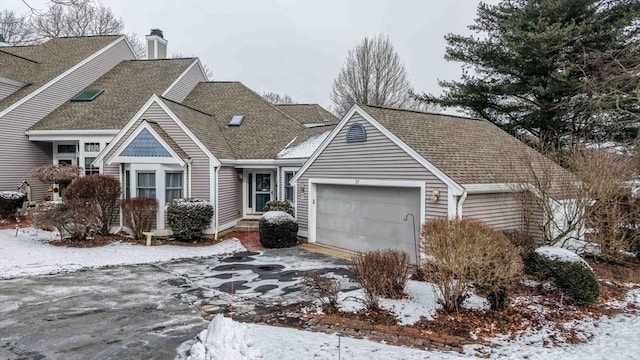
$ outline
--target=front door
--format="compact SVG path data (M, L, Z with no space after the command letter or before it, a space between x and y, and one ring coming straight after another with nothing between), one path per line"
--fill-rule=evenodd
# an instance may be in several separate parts
M272 199L273 191L273 178L272 173L268 172L253 172L253 187L254 191L253 195L254 199L254 212L259 213L263 212L263 209L266 203Z

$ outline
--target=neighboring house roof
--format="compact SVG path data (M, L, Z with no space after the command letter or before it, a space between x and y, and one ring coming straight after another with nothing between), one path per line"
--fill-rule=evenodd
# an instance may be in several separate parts
M67 101L40 121L32 126L29 130L95 130L102 129L106 130L121 129L134 115L153 93L160 94L172 84L195 60L194 58L184 58L180 59L144 60L124 60L86 88L104 91L92 101Z
M213 115L189 107L166 98L161 99L169 108L189 129L216 158L233 159L233 154L229 145L224 137L220 128L219 128Z
M336 124L341 120L334 115L317 104L282 104L280 105L276 105L280 110L295 118L299 121L306 125L317 124L324 124L326 119L330 124Z
M285 113L239 82L205 82L198 84L184 100L182 104L213 114L219 128L226 139L236 159L275 159L280 151L292 140L304 132L305 128L303 124ZM240 126L227 126L233 115L243 115L244 119ZM226 157L215 155L221 159Z
M543 166L566 176L573 176L561 167L487 120L475 119L443 114L424 113L415 111L384 108L372 106L359 105L363 110L424 158L457 183L462 185L475 184L508 183L521 180L521 175L529 170L522 162L526 159L535 162L532 167L539 168Z
M329 135L335 126L336 125L323 125L319 126L308 128L283 149L278 153L278 158L283 159L306 158L310 157L313 153Z
M118 39L121 35L109 35L107 36L91 36L83 37L55 38L39 45L21 46L9 46L0 48L0 76L30 84L22 88L11 95L0 101L0 110L3 110L55 78L96 52Z

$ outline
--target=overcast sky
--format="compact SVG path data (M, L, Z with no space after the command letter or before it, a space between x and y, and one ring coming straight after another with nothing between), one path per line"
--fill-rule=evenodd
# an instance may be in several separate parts
M329 94L334 79L347 56L348 50L358 44L363 37L381 33L388 34L405 66L416 92L440 93L437 79L458 79L460 74L460 64L446 62L443 57L445 49L444 35L448 33L469 33L468 27L474 20L478 0L320 1L285 0L273 1L235 1L101 0L118 16L123 18L127 30L145 36L151 28L160 28L168 41L169 53L178 52L188 56L197 56L214 71L214 80L239 80L257 92L272 91L289 95L299 103L318 103L328 108L331 104ZM0 0L0 8L10 8L20 12L28 11L22 0ZM42 7L43 1L27 0L33 7Z

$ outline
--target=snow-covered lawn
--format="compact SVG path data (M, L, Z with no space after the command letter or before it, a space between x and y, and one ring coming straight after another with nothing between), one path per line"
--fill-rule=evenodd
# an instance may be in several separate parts
M584 342L572 345L554 346L544 345L549 330L530 331L514 340L504 337L490 339L497 347L484 347L477 345L465 346L463 354L449 352L429 351L400 347L365 340L341 337L340 342L340 359L435 359L452 360L485 357L504 359L573 359L577 360L594 359L637 359L640 352L640 342L637 337L640 332L640 313L628 313L594 320L576 321L571 326L581 332ZM188 343L179 349L179 358L186 358L192 360L244 359L248 360L261 359L293 360L302 359L338 359L338 335L333 335L265 325L239 323L220 315L212 321L207 329L201 332L195 342ZM630 292L626 300L636 305L640 305L640 291L636 289Z
M119 243L93 248L72 248L52 246L49 242L56 239L57 235L51 232L30 228L20 229L17 238L15 229L0 230L0 279L69 272L87 268L117 265L150 263L183 258L222 255L246 250L235 238L215 245L203 247L171 246L167 245L147 247L138 245Z

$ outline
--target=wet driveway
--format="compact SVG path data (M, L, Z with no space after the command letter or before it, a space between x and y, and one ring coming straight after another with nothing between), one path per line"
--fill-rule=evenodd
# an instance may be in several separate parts
M207 326L203 310L209 315L216 312L252 313L264 308L301 302L307 299L300 285L300 276L312 269L341 276L347 274L344 261L294 248L293 249L269 250L262 254L248 252L221 259L215 257L175 261L162 263L92 269L63 275L22 278L0 281L0 359L173 359L180 344L191 339Z

